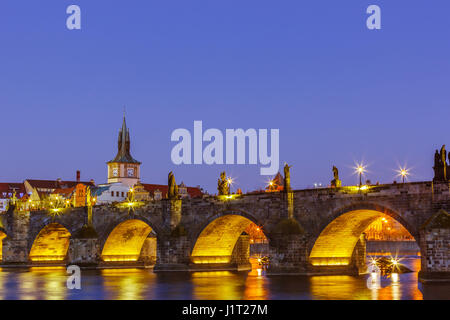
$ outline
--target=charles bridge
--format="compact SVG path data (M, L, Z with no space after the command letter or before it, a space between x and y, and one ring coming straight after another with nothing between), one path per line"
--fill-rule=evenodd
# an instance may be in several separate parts
M138 205L121 206L105 205L63 209L59 212L15 210L13 206L0 219L0 231L2 242L2 266L31 266L56 263L73 264L88 267L141 266L154 265L154 271L229 270L245 270L251 268L249 261L249 237L244 231L252 222L261 227L269 242L270 262L268 274L356 274L365 272L366 245L363 231L380 216L388 215L398 221L413 235L420 247L421 267L419 278L423 281L450 280L450 218L448 212L450 208L450 184L443 182L415 182L359 187L339 187L225 196L207 196L197 199L184 199L151 201Z

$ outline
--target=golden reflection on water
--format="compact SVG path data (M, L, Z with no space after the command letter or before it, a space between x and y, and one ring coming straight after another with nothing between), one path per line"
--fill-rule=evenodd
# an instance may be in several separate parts
M100 271L104 280L103 283L104 287L108 288L108 292L112 295L108 299L127 300L138 300L143 298L144 286L150 285L145 280L145 273L143 273L143 270L135 269L104 269Z
M66 298L67 289L66 288L66 281L67 277L65 274L65 268L61 267L33 267L26 271L19 272L17 275L18 280L17 282L19 295L19 299L24 300L34 300L38 299L55 300L61 300Z
M194 299L219 299L223 300L244 299L248 300L267 299L268 297L267 279L263 276L261 268L256 259L250 259L252 266L252 270L248 272L215 271L207 272L192 272L191 278L194 289L193 296Z
M227 300L242 299L242 289L244 289L245 283L245 279L235 273L228 271L213 271L211 272L192 272L192 278L194 299L210 299L214 300L221 299Z
M423 299L423 295L418 286L418 273L417 273L420 269L420 258L415 259L408 259L408 267L415 272L410 273L400 274L392 274L390 278L386 279L389 285L383 287L378 290L377 300L398 300L402 299L421 300Z
M311 293L315 299L334 299L357 300L361 299L374 300L391 300L410 299L417 300L423 299L423 295L418 286L418 275L417 273L420 269L420 259L408 259L408 267L415 272L410 273L400 274L394 273L389 278L383 277L373 286L367 286L367 279L372 275L358 276L314 276L310 277L310 289Z
M243 299L250 300L259 300L268 299L269 294L266 281L267 281L263 275L262 270L259 266L254 266L251 272L248 273L248 277L246 279L244 295Z
M3 289L6 288L6 282L9 276L7 273L5 273L3 268L0 268L0 300L5 300L6 295L6 290Z
M267 277L258 264L254 264L252 272L237 272L227 271L182 273L156 274L150 269L118 269L82 270L82 290L67 290L66 285L68 275L64 267L41 267L26 269L14 269L4 268L0 269L0 299L144 299L248 299L363 299L392 300L403 299L423 299L417 280L417 272L420 268L420 259L407 259L407 266L416 272L403 274L392 274L390 278L384 278L371 289L367 284L368 275L358 276L322 276L300 277L291 276ZM449 298L444 286L438 293L435 288L428 288L427 297Z
M371 292L366 286L366 282L361 280L356 277L341 275L343 276L314 276L310 277L310 289L312 294L315 299L322 299L351 300L371 299Z

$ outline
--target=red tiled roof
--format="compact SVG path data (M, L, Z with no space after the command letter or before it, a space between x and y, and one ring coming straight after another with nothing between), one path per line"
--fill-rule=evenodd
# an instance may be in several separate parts
M60 188L56 189L51 193L53 194L68 195L72 193L75 188L76 187L72 187L70 188Z
M168 187L167 185L147 184L141 184L143 185L145 190L149 192L153 196L155 191L158 190L162 193L162 198L167 198L168 191ZM203 194L199 188L195 187L187 187L187 193L191 196L189 197L194 198L201 197Z
M26 181L34 188L58 189L59 189L75 187L77 184L81 183L81 184L94 186L95 184L91 182L75 181L69 181L47 180L33 180L27 179Z
M19 197L18 193L26 193L26 190L23 183L0 183L0 195L1 197L3 192L12 193L15 191L16 191L17 197Z
M166 185L148 184L142 184L145 190L147 191L153 196L155 191L158 190L162 193L162 197L165 198L167 198L168 190L168 186Z
M202 197L203 195L202 191L199 188L195 187L187 187L187 191L189 195L193 198Z

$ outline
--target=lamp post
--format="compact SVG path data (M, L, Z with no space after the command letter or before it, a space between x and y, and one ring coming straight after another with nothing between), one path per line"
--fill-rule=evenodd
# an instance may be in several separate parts
M360 165L357 167L357 171L359 175L359 186L361 189L362 183L362 175L364 171L364 167Z
M229 176L227 179L227 180L229 188L228 193L229 191L230 196L231 194L231 185L233 181L232 180Z
M405 183L405 178L408 174L408 173L406 169L402 169L400 170L400 174L402 177L402 183Z

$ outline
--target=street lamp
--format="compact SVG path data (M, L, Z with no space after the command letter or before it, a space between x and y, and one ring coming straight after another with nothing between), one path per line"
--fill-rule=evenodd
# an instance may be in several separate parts
M407 169L403 168L399 170L399 174L402 178L402 183L405 183L405 179L408 175L409 174Z
M407 174L407 171L405 170L401 170L400 175L401 173L402 179L403 184L405 182L405 178Z
M274 189L274 182L273 180L269 180L268 183L268 187L267 187L269 191L273 191Z
M357 165L356 171L359 175L359 185L361 188L362 184L362 174L364 173L365 169L363 165Z
M229 188L229 194L231 194L231 185L233 182L233 181L230 176L229 178L228 176L227 180Z

